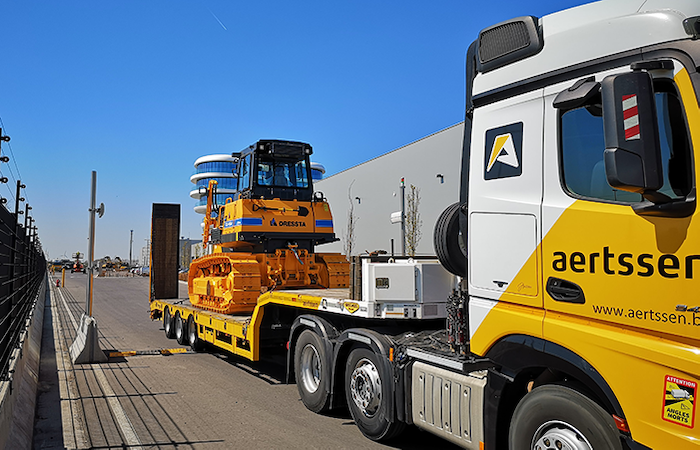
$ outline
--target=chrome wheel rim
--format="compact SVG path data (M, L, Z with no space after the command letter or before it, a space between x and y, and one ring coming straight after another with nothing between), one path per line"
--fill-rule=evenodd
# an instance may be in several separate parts
M319 388L321 380L321 361L317 350L312 344L306 344L301 352L300 364L301 381L305 390L310 393L314 393Z
M181 318L178 313L175 316L175 333L177 338L179 339L182 337L183 333L183 326Z
M197 334L196 325L193 319L188 322L188 331L189 335L188 336L190 345L194 345L197 339Z
M378 371L375 365L367 358L362 358L356 365L351 375L350 384L349 388L353 402L365 416L371 418L377 413L381 404L382 393L381 379Z
M164 329L166 333L170 333L171 328L172 324L171 318L170 311L167 307L164 313L164 320L163 318L164 324Z
M531 448L534 450L593 450L592 446L583 434L570 424L559 421L549 421L539 427L533 438Z

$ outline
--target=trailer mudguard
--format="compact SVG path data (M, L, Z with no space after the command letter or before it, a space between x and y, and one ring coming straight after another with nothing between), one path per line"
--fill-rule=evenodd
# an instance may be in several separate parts
M344 375L343 370L345 363L351 350L358 346L365 346L379 356L382 380L392 380L392 382L382 384L384 398L391 398L387 409L389 421L394 423L397 419L405 417L403 401L397 401L394 379L394 368L392 363L389 359L390 350L393 346L393 342L386 336L373 330L361 328L347 329L337 338L333 356L333 373L331 391L331 408L337 395L342 396ZM341 370L337 370L340 366Z
M331 368L331 380L333 376L333 344L336 338L339 334L338 330L324 318L313 315L305 314L297 317L291 325L289 337L289 346L287 354L286 384L292 383L294 376L294 354L297 340L302 331L307 329L312 331L320 337L324 343L326 351L326 361L327 367ZM332 394L331 388L331 384L326 381L329 384L323 387Z

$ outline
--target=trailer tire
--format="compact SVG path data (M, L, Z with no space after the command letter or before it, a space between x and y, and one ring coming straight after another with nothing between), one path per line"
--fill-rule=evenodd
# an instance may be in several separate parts
M170 312L170 308L166 306L163 313L163 325L166 337L169 339L173 339L175 337L175 333L173 323L173 319Z
M611 416L599 405L580 393L567 387L556 385L546 385L535 389L523 397L517 406L511 420L508 440L510 449L519 450L541 448L563 448L582 450L603 449L622 450L620 434Z
M186 324L181 317L179 311L177 311L173 319L175 331L175 337L179 345L187 345L188 343L187 341Z
M392 420L388 417L387 404L392 400L386 393L385 383L391 382L391 380L383 380L379 368L379 357L373 352L366 348L357 348L350 353L346 362L345 379L345 385L346 401L352 417L360 430L365 436L374 441L386 441L391 439L403 430L405 426L403 422Z
M187 321L187 329L186 327L187 335L187 340L190 346L193 351L198 352L202 351L204 345L204 341L198 337L198 326L194 319L194 314L191 314Z
M444 267L450 272L457 276L466 277L466 264L467 260L466 241L465 236L462 235L460 227L460 216L462 213L462 205L458 202L451 205L444 210L439 217L436 223L434 233L434 249L439 260Z
M326 347L321 337L309 330L304 330L296 341L294 353L294 370L298 391L302 401L308 410L318 413L327 411L329 406L329 392L327 387L330 374L330 368L327 363Z

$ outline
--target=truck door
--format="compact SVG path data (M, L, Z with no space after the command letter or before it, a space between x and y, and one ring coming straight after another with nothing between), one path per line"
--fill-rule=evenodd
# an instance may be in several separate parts
M688 398L696 396L695 387L700 376L700 299L698 292L700 273L700 216L694 204L700 131L700 111L690 76L680 61L668 60L673 64L648 71L652 76L663 171L663 187L658 191L672 203L691 205L688 213L643 213L645 201L640 194L613 189L608 183L603 158L605 148L601 98L594 96L583 104L558 109L553 106L556 95L583 80L571 80L545 89L543 232L542 246L545 319L543 329L544 337L574 351L601 373L620 401L634 435L634 424L642 421L670 435L694 426L694 400L679 401L677 411L670 406L668 377L678 380ZM629 139L636 139L636 107L630 104L629 115L625 109L625 130ZM594 84L612 73L630 72L629 65L613 72L595 74ZM647 442L664 442L661 447L676 448L667 440L650 438Z
M542 307L538 246L539 240L540 206L542 194L542 126L543 110L542 89L478 108L472 128L469 200L469 273L471 349L478 353L484 352L500 337L514 333L541 334L541 318L531 314ZM519 308L529 310L524 314L534 320L524 320Z

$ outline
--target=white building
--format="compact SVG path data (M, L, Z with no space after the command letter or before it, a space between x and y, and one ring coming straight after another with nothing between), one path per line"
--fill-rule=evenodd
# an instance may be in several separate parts
M341 241L319 246L317 252L343 252L347 231L348 216L352 202L356 219L354 255L367 251L384 250L390 253L393 239L395 255L402 255L401 224L391 224L390 214L401 210L401 178L405 180L405 194L407 199L411 184L418 188L420 196L419 214L422 220L421 239L418 244L417 255L434 255L433 244L433 232L436 221L445 208L459 200L460 171L463 134L463 123L459 123L429 136L351 168L315 182L315 190L323 192L330 203L334 222L334 231Z
M195 212L202 214L206 213L206 205L207 197L202 195L205 191L199 189L208 187L209 180L217 180L217 193L216 204L223 205L228 197L233 197L237 188L237 170L238 156L229 154L214 154L200 157L194 162L195 172L189 179L196 186L190 192L190 196L198 201L194 208Z

